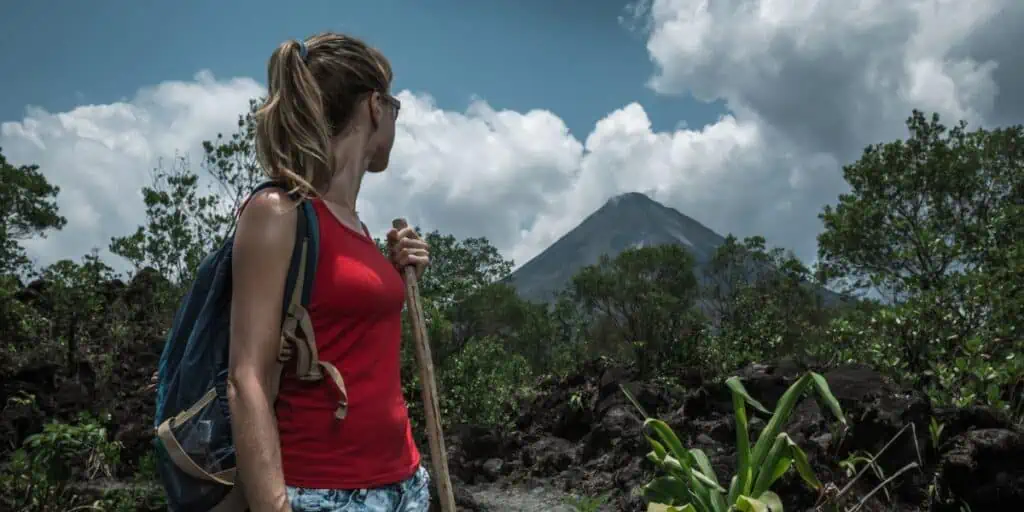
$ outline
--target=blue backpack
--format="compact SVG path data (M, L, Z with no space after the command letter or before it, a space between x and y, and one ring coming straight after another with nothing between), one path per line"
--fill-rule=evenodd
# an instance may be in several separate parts
M226 389L227 385L232 284L232 253L234 237L232 232L222 245L203 260L197 271L196 278L177 311L159 362L155 421L157 466L170 511L244 512L248 506L236 478L236 456ZM341 393L336 417L344 419L347 401L343 380L334 366L318 360L312 325L306 312L317 263L319 233L316 213L309 200L300 203L296 238L282 302L282 342L278 359L281 370L294 371L300 380L322 381L325 369ZM283 187L273 181L256 186L253 194L267 187ZM278 380L272 390L272 398L276 401Z

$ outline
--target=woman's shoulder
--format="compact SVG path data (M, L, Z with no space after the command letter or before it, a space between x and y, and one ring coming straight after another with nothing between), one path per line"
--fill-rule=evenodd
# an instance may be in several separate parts
M298 211L299 202L282 189L274 187L269 187L258 191L249 196L240 207L238 214L238 226L236 237L261 245L270 244L276 244L292 240L295 235L296 218Z
M239 218L247 210L254 210L258 216L286 216L295 210L299 202L286 191L282 188L274 186L269 186L256 191L248 196L241 204L236 214Z

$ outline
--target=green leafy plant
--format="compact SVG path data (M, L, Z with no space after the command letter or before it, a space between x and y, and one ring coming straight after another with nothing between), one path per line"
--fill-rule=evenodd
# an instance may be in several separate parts
M82 415L76 425L54 422L47 424L43 431L26 439L22 448L14 453L0 478L0 505L11 506L10 510L35 510L40 511L67 510L77 504L79 497L70 483L76 480L90 480L100 477L110 478L120 459L121 443L114 441L108 441L106 429L88 416Z
M727 490L721 486L706 454L701 449L686 449L671 428L663 421L648 417L636 400L624 387L619 387L644 416L645 436L654 449L646 457L666 474L656 478L643 488L649 502L648 512L779 512L783 511L781 499L769 488L793 466L808 485L819 491L824 487L814 474L804 451L781 429L792 413L799 399L808 388L813 387L834 415L845 425L846 421L838 401L831 392L823 376L810 371L792 385L782 396L773 414L750 395L737 377L729 378L726 383L732 393L736 425L738 465ZM746 408L748 404L758 410L772 416L753 448L749 437ZM652 431L657 439L646 433Z
M583 410L583 402L582 395L578 392L574 392L570 398L570 407L574 410Z
M610 499L611 493L607 493L594 497L586 496L565 498L564 502L567 506L571 507L577 512L596 512Z
M942 435L945 425L938 423L935 417L930 417L929 431L932 447L934 450L938 450L942 439Z

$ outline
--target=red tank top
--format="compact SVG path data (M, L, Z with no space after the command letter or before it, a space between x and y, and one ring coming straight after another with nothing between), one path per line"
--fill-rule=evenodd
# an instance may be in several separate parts
M338 221L320 200L314 200L319 220L320 244L318 263L308 311L312 321L320 359L334 364L343 376L350 399L346 419L338 420L334 416L338 391L328 380L312 383L298 381L292 373L284 372L276 407L285 481L288 486L321 489L361 489L396 483L413 475L420 464L420 454L415 445L400 380L401 315L405 297L404 284L398 272L367 235L355 232Z

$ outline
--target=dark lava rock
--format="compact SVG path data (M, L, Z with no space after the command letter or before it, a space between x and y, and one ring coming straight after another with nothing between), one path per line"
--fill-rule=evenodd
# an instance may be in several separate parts
M657 383L640 380L633 368L613 366L605 361L593 361L568 378L542 380L534 397L521 403L514 431L461 427L453 433L453 458L466 476L480 480L541 481L575 493L596 496L612 491L611 508L623 511L646 511L646 503L635 491L656 476L655 468L644 456L652 449L642 435L642 415L621 391L627 388L649 415L665 420L687 448L699 448L708 456L719 481L729 482L735 470L735 427L731 395L723 383L701 382L698 372L687 372L686 389L670 389ZM853 454L873 455L900 434L876 463L889 476L911 462L924 466L904 473L887 486L891 502L878 492L862 510L924 511L933 474L942 473L941 484L956 498L971 505L973 510L1016 510L1007 503L1021 498L1024 461L1019 436L1004 415L982 408L934 411L924 395L897 387L869 367L848 364L822 373L842 407L849 425L841 429L830 410L811 393L802 398L784 429L805 451L819 480L842 489L850 479L837 463ZM791 360L776 364L752 364L738 373L749 393L770 409L806 369ZM818 496L792 470L774 486L788 510L812 510ZM934 418L945 425L949 440L934 457L917 450L928 443L928 424ZM847 499L853 504L880 481L869 472L856 483ZM748 407L749 430L754 441L763 430L769 417Z
M941 468L941 483L943 488L970 506L971 510L1020 510L1024 497L1024 434L1003 428L984 428L969 431L956 437L950 444L951 448L942 455Z

